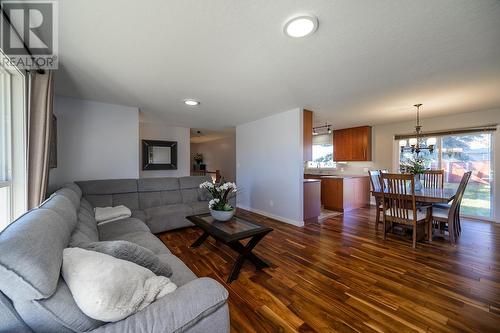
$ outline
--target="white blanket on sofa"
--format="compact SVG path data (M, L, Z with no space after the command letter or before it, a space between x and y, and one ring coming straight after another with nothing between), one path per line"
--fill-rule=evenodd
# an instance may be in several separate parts
M121 219L131 217L131 212L129 208L122 205L112 207L95 207L95 218L98 224L106 223L109 222Z
M78 307L88 316L101 321L112 322L121 320L141 310L156 300L175 290L177 286L164 276L157 276L151 271L132 262L115 258L109 255L79 248L65 248L63 254L62 275L72 294Z

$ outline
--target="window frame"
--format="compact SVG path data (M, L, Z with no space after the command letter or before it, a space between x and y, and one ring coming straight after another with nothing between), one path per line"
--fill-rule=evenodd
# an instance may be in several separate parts
M0 231L27 210L27 143L27 104L26 77L24 73L17 68L9 61L7 56L0 50L0 78L2 82L0 89L6 89L0 92L4 97L3 105L0 106L3 110L0 115L6 117L6 129L5 142L2 142L4 138L0 139L0 143L6 147L6 151L5 155L0 156L0 159L6 159L5 164L0 161L2 170L0 176L0 189L8 188L7 196L8 202L7 217L7 221L0 221Z

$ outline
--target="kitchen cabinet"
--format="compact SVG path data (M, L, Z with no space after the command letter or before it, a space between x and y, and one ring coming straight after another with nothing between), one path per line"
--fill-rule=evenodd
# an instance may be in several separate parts
M369 126L363 126L352 128L342 129L333 131L333 143L334 155L333 157L334 161L372 161L372 128Z
M317 223L319 217L321 213L321 198L320 200L321 192L321 180L317 179L304 179L303 186L303 205L304 223Z
M303 109L303 147L304 161L312 161L312 156L313 134L313 112L308 110Z
M346 212L354 209L368 206L370 202L370 186L368 176L323 176L321 179L321 202L325 209Z

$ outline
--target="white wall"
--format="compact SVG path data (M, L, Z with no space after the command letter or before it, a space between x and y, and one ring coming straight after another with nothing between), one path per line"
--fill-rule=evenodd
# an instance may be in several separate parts
M206 166L208 171L220 170L222 177L228 181L236 181L236 135L231 135L231 136L219 139L201 143L191 143L191 164L194 164L193 155L200 152L203 156L203 162Z
M292 224L303 226L303 176L302 109L294 109L242 125L236 127L236 176L237 184L240 190L237 197L238 207L259 213Z
M178 142L177 153L177 170L142 170L142 161L137 162L140 172L140 178L153 177L173 177L190 176L190 128L168 126L168 124L162 123L160 120L156 121L149 119L146 121L140 121L139 134L141 140L155 140L176 141Z
M67 182L78 180L121 178L136 178L140 175L138 171L139 155L139 112L138 108L97 102L93 101L56 96L54 104L54 112L57 117L57 168L50 170L49 189L53 189Z

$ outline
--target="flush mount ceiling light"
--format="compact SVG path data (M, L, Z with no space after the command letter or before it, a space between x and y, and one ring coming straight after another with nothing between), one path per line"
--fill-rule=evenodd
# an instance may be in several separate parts
M310 15L298 15L293 17L287 21L284 27L284 33L290 37L296 38L300 38L305 37L313 33L317 30L318 26L318 21L317 17Z
M186 99L183 101L185 105L192 106L197 106L201 103L200 102L194 99Z

